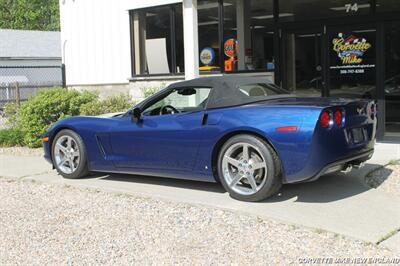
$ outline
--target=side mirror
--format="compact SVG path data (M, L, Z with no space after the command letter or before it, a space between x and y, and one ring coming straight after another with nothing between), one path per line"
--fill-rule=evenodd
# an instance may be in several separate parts
M131 116L132 122L138 123L141 119L141 114L142 112L140 108L136 107L131 111Z

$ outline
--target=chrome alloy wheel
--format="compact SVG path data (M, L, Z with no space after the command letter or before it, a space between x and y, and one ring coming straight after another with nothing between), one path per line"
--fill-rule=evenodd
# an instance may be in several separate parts
M267 179L267 166L265 158L257 147L248 143L242 142L235 144L228 148L223 157L222 162L223 177L230 188L237 193L243 195L252 195L259 191L265 183Z
M68 136L61 136L57 141L54 147L54 155L55 163L60 171L66 174L70 174L74 173L79 166L80 160L80 153L78 145L72 137Z

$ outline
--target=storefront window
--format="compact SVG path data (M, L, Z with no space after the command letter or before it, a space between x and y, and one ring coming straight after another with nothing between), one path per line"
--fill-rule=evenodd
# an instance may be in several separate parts
M183 25L183 21L182 6L180 5L175 5L175 36L176 40L175 43L176 69L176 73L184 73L185 69L184 68L185 63L184 60L184 40Z
M224 0L224 38L223 42L224 50L224 68L225 72L249 71L271 71L274 69L273 46L273 0Z
M131 13L131 22L133 52L134 52L133 61L134 74L137 75L150 74L148 75L178 73L184 71L183 38L182 5L173 5L171 6L155 7L142 10L138 10Z
M357 28L353 29L331 29L328 36L329 40L329 78L330 96L335 97L361 98L372 99L376 99L376 30L372 28Z
M390 12L399 11L400 9L400 1L398 0L377 0L376 3L376 8L377 12Z
M221 70L219 57L220 53L219 28L219 5L218 0L198 0L198 27L199 53L200 57L199 60L200 72L218 72Z
M385 97L386 121L386 134L388 135L397 134L397 136L400 136L400 23L398 22L396 23L388 24L386 28L385 53L385 59L386 63L385 70L385 81L384 85Z
M370 4L371 0L323 0L325 1L317 0L279 0L279 21L295 21L312 19L332 17L347 16L362 15L369 14L371 8Z
M200 72L214 72L263 71L274 71L273 44L274 29L273 8L273 0L226 0L222 1L214 0L198 0L198 22L200 66ZM221 18L219 8L223 8L223 13ZM220 36L221 24L222 22L223 35Z
M317 29L311 30L285 31L283 32L282 55L283 77L282 85L286 89L297 95L305 97L321 97L323 88L322 79L322 72L321 51L322 35L321 30Z

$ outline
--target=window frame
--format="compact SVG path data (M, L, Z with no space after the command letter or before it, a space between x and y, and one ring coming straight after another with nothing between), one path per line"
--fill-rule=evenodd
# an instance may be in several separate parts
M176 8L178 7L183 8L181 3L176 3L172 4L168 4L149 7L136 9L132 10L129 10L130 32L130 40L131 62L131 78L142 77L146 77L169 76L177 76L184 75L184 72L177 72L176 47ZM135 40L136 42L134 31L134 15L138 12L144 12L149 11L150 13L152 9L158 8L162 8L167 6L169 13L169 23L170 31L169 33L171 37L170 43L170 47L169 52L171 56L171 69L169 73L160 73L154 74L144 73L136 74L135 59Z
M155 104L161 100L169 96L175 89L176 91L193 88L194 89L208 89L210 90L207 101L203 109L199 110L182 113L170 114L171 115L187 114L200 112L204 112L208 110L208 106L211 98L213 94L214 88L211 86L185 86L179 87L181 86L177 87L170 87L163 90L155 94L149 98L148 98L137 106L138 107L143 111ZM148 116L151 117L159 117L157 116Z
M219 53L219 61L220 71L203 71L199 73L200 75L221 74L225 74L229 75L249 73L272 73L276 72L276 65L275 70L266 70L268 69L263 70L257 69L259 70L238 70L231 72L226 72L224 66L225 57L224 50L224 23L225 19L224 4L224 0L218 0L218 31ZM274 32L273 37L273 44L274 50L273 52L275 60L275 65L278 61L277 55L278 56L277 48L278 42L277 44L278 39L277 32L277 19L279 12L279 8L278 4L279 0L271 0L273 6L272 10L273 20L273 24L271 28Z

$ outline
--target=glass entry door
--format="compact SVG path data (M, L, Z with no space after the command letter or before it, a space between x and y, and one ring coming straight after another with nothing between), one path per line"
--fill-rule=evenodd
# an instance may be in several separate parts
M333 97L377 99L376 80L376 29L373 27L354 27L350 28L336 27L328 30L328 80L329 96Z
M322 30L294 31L285 30L282 34L282 56L282 87L300 96L314 96L318 97L322 96L323 86L323 78L322 53Z
M384 50L385 56L385 68L384 89L385 111L385 124L386 136L400 137L400 22L394 22L385 24L385 46Z

